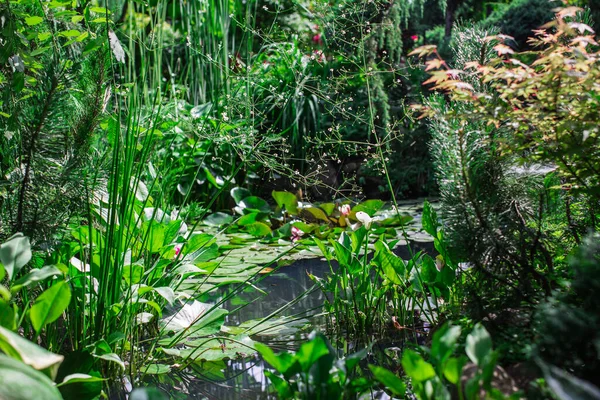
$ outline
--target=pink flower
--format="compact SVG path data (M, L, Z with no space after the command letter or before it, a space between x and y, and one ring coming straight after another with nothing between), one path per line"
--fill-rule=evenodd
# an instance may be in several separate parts
M313 36L312 40L314 44L321 45L322 43L322 41L321 34L317 33L317 34Z
M345 204L338 208L341 215L345 217L349 216L350 212L351 212L351 208L349 204Z
M417 36L419 35L413 35L409 37L415 42L417 41L419 37Z
M176 257L180 254L182 246L181 244L176 244L174 247L174 249L175 253L174 258L178 258Z
M304 232L298 228L294 226L292 226L291 230L292 238L291 236L292 242L295 242L301 238L304 234Z

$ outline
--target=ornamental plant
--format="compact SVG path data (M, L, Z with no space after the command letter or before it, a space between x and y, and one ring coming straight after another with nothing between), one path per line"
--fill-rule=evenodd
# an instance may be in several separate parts
M521 53L515 51L509 46L511 38L501 34L488 36L484 42L495 52L496 57L469 60L461 69L452 69L438 55L434 46L423 46L411 54L427 56L426 69L431 71L431 78L426 82L433 85L431 89L446 93L452 100L469 106L468 113L471 119L484 121L497 129L507 129L512 134L498 140L499 151L504 155L515 156L522 163L532 161L555 165L563 179L562 188L588 194L600 199L600 163L598 142L600 133L597 123L597 116L600 109L600 89L597 83L600 78L600 52L594 30L581 21L582 9L574 7L562 8L557 14L556 18L537 31L530 41L535 50ZM425 116L431 116L435 108L427 107L423 109ZM474 85L472 81L480 81L482 85Z

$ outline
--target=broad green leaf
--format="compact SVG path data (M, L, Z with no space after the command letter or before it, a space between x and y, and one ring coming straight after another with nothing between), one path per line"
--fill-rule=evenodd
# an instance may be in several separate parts
M315 207L306 207L308 208L303 208L302 211L306 213L307 211L311 215L318 220L320 220L329 223L329 220L326 214L322 209Z
M234 187L236 188L231 189L230 193L235 202L235 203L239 205L242 200L246 198L251 196L251 192L247 189L239 187Z
M185 230L187 229L187 225L183 221L179 220L174 220L169 222L165 228L164 243L165 245L169 244L175 240L179 233L180 229Z
M310 233L314 231L319 228L319 225L315 224L307 224L301 221L294 221L291 225L299 229L303 232L306 233Z
M148 364L150 365L143 366L140 370L142 373L152 375L160 375L168 373L171 371L171 367L169 365L163 364Z
M437 215L435 211L431 206L429 202L425 201L423 208L422 219L423 229L429 234L434 237L436 237L437 230L439 225L438 223L438 219Z
M59 36L68 37L76 37L80 35L81 33L82 32L74 29L71 30L65 30L58 32Z
M15 293L21 289L21 288L26 287L34 283L42 282L51 277L55 276L59 276L63 274L56 266L50 265L44 267L40 269L33 269L27 274L18 279L11 288L11 292Z
M95 13L106 14L110 14L111 12L105 8L103 7L94 6L89 8L90 11Z
M67 308L70 302L71 296L71 291L67 282L66 281L62 281L55 284L38 296L30 311L30 316L33 327L39 333L44 326L57 320Z
M165 236L166 226L154 220L144 222L142 226L143 238L145 241L145 248L152 253L158 253L162 247L165 243Z
M34 26L39 24L43 22L43 18L38 16L30 16L25 18L25 23L29 26Z
M7 400L61 400L63 399L59 391L48 377L42 373L19 361L4 355L0 354L0 399Z
M297 361L295 357L291 354L287 352L283 352L279 354L275 354L272 349L268 346L264 344L260 343L255 343L255 347L265 361L274 368L281 374L285 374L293 364Z
M297 333L302 328L308 325L309 321L303 318L301 319L283 316L281 317L250 320L246 321L234 328L242 333L252 336L256 335L261 336L265 336L280 337L284 335L289 335Z
M255 196L249 196L240 201L238 205L240 206L245 213L251 213L255 212L270 213L271 209L268 204L265 200L259 197Z
M207 225L215 226L219 226L231 224L233 220L234 219L232 215L221 212L218 212L211 214L205 218L203 222Z
M478 366L482 367L485 359L492 351L492 342L491 337L481 323L477 323L471 333L467 336L466 341L465 350L470 360Z
M237 221L237 225L242 226L246 226L254 223L260 220L263 216L267 215L265 213L253 212L252 213L246 214L240 217Z
M220 324L224 321L224 317L228 312L221 308L216 308L211 304L207 304L194 300L181 306L181 307L175 314L166 317L161 320L161 326L165 332L173 331L176 332L195 326L195 328L201 328L216 321Z
M19 360L37 370L42 372L51 379L55 378L58 368L64 357L60 355L52 353L34 343L11 331L5 328L0 326L0 350L12 358Z
M278 394L281 399L289 399L293 398L293 393L289 383L282 378L271 372L272 371L265 371L265 375L271 382L275 388Z
M257 222L250 224L245 227L246 231L252 235L257 237L261 237L269 235L272 232L270 227L266 224L262 222Z
M465 356L458 358L449 358L445 363L443 369L443 373L445 378L451 383L455 385L459 383L462 373L463 368L466 362Z
M205 116L209 113L212 108L212 104L213 103L210 102L203 104L193 107L190 111L190 116L195 119L197 119Z
M154 317L155 316L151 313L147 312L141 312L136 315L135 321L137 325L141 325L149 323Z
M361 211L367 213L371 217L373 217L377 211L383 207L384 203L382 200L367 200L353 207L351 211L351 215L353 218L356 213Z
M327 345L322 336L318 335L315 338L309 341L302 344L296 354L296 357L301 366L303 371L307 372L319 358L329 354L329 349Z
M15 312L13 308L9 303L9 302L3 299L0 299L0 325L13 331L16 327Z
M431 355L438 360L438 363L443 364L448 357L451 356L456 346L457 341L460 337L461 333L461 328L458 326L452 326L448 324L445 324L433 334L431 349Z
M97 355L93 355L96 357L116 364L120 366L120 367L124 372L125 368L125 364L124 363L119 356L115 353L105 353L107 354Z
M74 373L63 378L63 381L57 385L58 389L59 389L64 400L93 400L98 398L101 393L104 379L100 377L81 373Z
M421 268L420 267L421 280L426 283L432 283L436 281L438 273L435 262L429 255L425 255L422 259Z
M246 336L241 337L229 338L224 337L218 338L201 338L191 341L186 342L186 345L191 347L181 350L181 356L184 360L189 357L197 362L211 362L231 359L232 360L241 359L254 353L255 352L254 345L256 343Z
M137 264L131 264L123 267L123 278L128 285L136 284L140 282L143 276L144 270L144 266Z
M171 305L172 305L175 300L175 294L172 288L168 287L157 287L153 289L161 296Z
M436 376L435 371L432 365L424 360L419 354L411 350L405 350L401 362L404 370L409 377L414 380L418 382L423 382Z
M71 384L81 382L101 382L107 380L100 377L88 375L88 374L75 373L65 377L62 382L57 385L58 387L63 386L67 384Z
M335 210L336 206L334 203L321 203L323 204L319 204L319 208L320 208L325 212L327 216L330 216L333 212Z
M394 254L384 242L378 241L375 245L377 252L375 256L375 263L381 268L380 272L384 278L395 284L399 285L404 283L406 271L406 267L404 262L401 258Z
M201 249L206 248L213 244L216 240L213 235L207 234L193 234L185 245L182 249L184 255L189 254Z
M272 195L276 202L279 208L284 208L289 214L293 215L297 215L298 201L296 196L292 193L284 191L273 191Z
M373 365L369 365L369 368L373 374L376 380L381 383L395 395L395 396L404 397L406 390L406 386L404 382L398 377L393 373L385 368Z
M29 262L32 256L29 238L20 233L17 233L0 246L0 261L3 265L10 281L21 269L24 266Z

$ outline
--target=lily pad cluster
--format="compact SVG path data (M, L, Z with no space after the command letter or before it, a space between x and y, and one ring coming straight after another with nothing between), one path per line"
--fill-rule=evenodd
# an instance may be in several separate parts
M413 228L409 225L414 219L414 210L390 208L381 200L368 200L357 203L346 200L324 203L313 203L304 201L294 193L283 191L272 191L272 206L264 199L254 195L246 188L236 187L229 192L235 203L232 213L219 211L209 215L203 221L205 225L224 229L227 234L243 232L267 242L273 243L282 240L297 242L310 237L316 237L321 240L337 237L345 230L368 224L374 234L395 237L399 235L398 228ZM417 228L410 231L417 233L420 229L420 223Z

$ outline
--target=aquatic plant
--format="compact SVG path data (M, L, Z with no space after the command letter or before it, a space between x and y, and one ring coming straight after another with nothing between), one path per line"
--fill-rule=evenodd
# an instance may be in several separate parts
M266 370L265 374L271 382L277 393L279 399L345 399L358 398L358 395L365 392L372 386L372 382L367 378L361 375L358 366L359 362L367 356L368 349L364 349L356 353L339 358L327 339L322 333L312 332L305 343L294 353L284 352L276 355L272 349L265 345L257 343L256 347L263 358L275 371Z
M400 334L415 335L420 329L414 317L419 316L432 325L438 319L442 298L451 304L451 294L456 272L456 265L449 254L435 213L429 204L425 203L423 221L426 231L434 237L436 249L441 253L435 261L430 255L419 252L411 255L411 259L405 261L392 251L399 239L387 240L383 234L370 246L370 236L376 232L371 225L378 223L359 205L353 210L362 225L348 232L342 232L337 240L333 238L326 243L317 238L313 238L330 266L331 274L323 278L310 276L329 297L324 309L329 313L331 329L339 335L368 342L371 335L384 336L391 331ZM372 258L369 253L371 249L376 250ZM337 262L337 267L333 266L332 261Z

